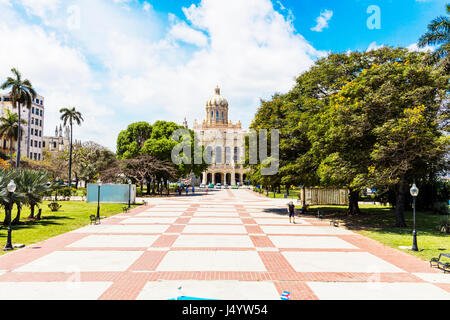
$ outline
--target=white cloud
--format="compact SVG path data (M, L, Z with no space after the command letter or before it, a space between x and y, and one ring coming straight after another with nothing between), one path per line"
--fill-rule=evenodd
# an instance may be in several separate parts
M421 48L418 47L417 43L413 43L407 47L408 50L413 51L426 52L428 51L432 52L436 49L432 46L430 46L426 45L425 47Z
M332 18L333 14L333 11L325 9L325 10L321 12L319 17L316 18L316 26L315 26L310 30L318 32L322 32L323 29L328 28L328 21Z
M31 26L19 19L16 25L0 21L0 38L7 43L12 41L8 49L0 51L0 76L4 77L12 66L17 66L33 83L46 98L46 133L51 134L58 123L58 109L64 106L77 106L85 115L86 123L76 130L77 139L93 140L114 149L118 132L131 122L144 120L152 122L159 119L180 122L186 115L191 124L194 118L203 119L205 102L213 93L215 87L218 83L230 104L230 120L242 120L244 126L249 124L258 106L260 98L268 98L276 92L287 92L295 83L295 77L312 65L315 58L325 54L314 49L301 35L296 32L288 15L275 10L270 0L233 0L225 1L203 0L198 4L183 8L184 17L169 16L169 20L161 21L151 6L132 9L131 2L116 0L78 0L73 2L81 11L80 29L70 30L66 27L67 5L57 5L58 1L38 0L42 6L32 5L32 0L20 0L27 4L30 14L37 15L48 21L41 26ZM123 5L129 5L129 10L123 10ZM196 46L185 46L185 42Z
M183 42L193 44L200 47L203 47L207 45L208 41L207 37L201 32L194 29L190 27L184 22L178 22L173 25L169 32L169 36L173 37L175 40L179 40Z
M371 51L379 49L385 46L386 45L381 44L383 45L377 45L376 41L375 41L371 43L370 43L366 51L369 52L367 51Z

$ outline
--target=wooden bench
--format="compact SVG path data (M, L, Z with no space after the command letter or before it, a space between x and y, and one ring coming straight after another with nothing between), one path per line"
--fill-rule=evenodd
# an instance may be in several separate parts
M432 258L430 261L430 266L432 267L436 267L444 271L444 273L449 272L450 272L450 262L445 262L441 261L441 257L445 257L450 258L450 253L441 253L438 258Z
M96 218L98 217L95 215L90 215L91 226L93 224L98 225L96 224L100 224L100 218Z
M319 219L323 219L323 215L320 211L319 209L317 212L317 216Z
M122 208L124 213L127 213L129 210L128 206L125 206Z

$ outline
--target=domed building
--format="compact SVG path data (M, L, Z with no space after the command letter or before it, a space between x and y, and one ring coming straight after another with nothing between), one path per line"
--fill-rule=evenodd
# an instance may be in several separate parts
M201 178L203 184L218 183L232 185L243 185L246 178L246 170L241 163L244 158L244 138L247 132L243 129L240 121L234 123L228 118L229 105L228 100L221 95L220 87L216 86L214 95L206 101L206 117L201 124L195 119L193 129L200 141L201 145L205 146L205 153L211 157L211 164L206 172L204 172Z

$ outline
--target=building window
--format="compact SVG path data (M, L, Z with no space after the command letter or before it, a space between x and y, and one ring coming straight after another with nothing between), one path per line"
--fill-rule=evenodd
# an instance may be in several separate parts
M215 161L216 159L215 163L218 164L222 164L222 148L219 146L217 146L215 150Z
M41 158L41 154L38 154L38 159L40 162Z
M240 147L234 147L234 162L236 163L240 161L239 148Z
M33 110L36 108L32 107L32 113L34 114L35 111Z
M42 142L43 148L45 148L45 141Z
M34 153L34 160L37 160L37 153Z
M36 139L34 142L34 146L37 147L37 144L38 146Z
M39 124L42 128L42 120L39 120Z
M43 136L42 135L42 131L40 129L39 133L39 137Z
M31 135L35 134L34 133L34 129L32 127L31 129Z
M230 164L231 162L231 149L230 147L226 147L225 150L225 158L226 164Z
M41 109L40 111L40 115L42 118L43 113Z
M34 118L32 116L31 120L31 124L34 124Z
M219 119L219 111L216 111L216 121L220 120Z
M30 140L30 145L32 148L33 144L33 140Z
M41 100L40 103L40 105L43 105L43 100Z
M221 120L224 120L224 115L222 111L221 114Z
M53 148L57 149L56 148L57 144L56 142L53 142Z
M41 148L41 141L39 141L39 148Z

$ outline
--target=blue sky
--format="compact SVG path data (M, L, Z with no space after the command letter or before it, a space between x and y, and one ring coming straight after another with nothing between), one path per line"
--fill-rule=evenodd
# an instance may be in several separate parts
M217 84L222 88L222 93L230 102L230 120L241 120L247 128L259 104L260 98L269 99L275 92L286 92L293 86L295 77L310 67L314 61L330 52L362 51L384 45L409 47L414 50L414 45L432 19L444 13L445 0L337 0L333 1L317 0L145 0L0 0L0 37L5 49L0 52L0 78L5 78L12 67L16 67L28 78L45 98L47 114L44 134L51 135L58 122L58 110L62 107L75 106L82 111L86 119L82 127L76 129L77 139L92 140L115 150L116 135L131 122L142 121L171 120L180 123L185 116L191 125L196 118L200 121L204 118L204 106ZM368 29L367 22L373 13L366 13L369 5L379 9L380 29Z

